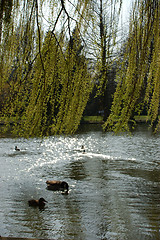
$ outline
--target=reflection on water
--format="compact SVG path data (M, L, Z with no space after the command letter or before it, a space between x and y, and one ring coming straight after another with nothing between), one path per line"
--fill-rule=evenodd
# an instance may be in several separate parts
M61 239L107 239L111 240L120 239L135 239L139 240L144 239L160 239L160 161L159 157L160 147L160 135L154 136L142 126L133 133L133 136L126 135L120 136L114 136L110 133L103 133L99 130L93 128L89 130L87 125L87 132L85 128L80 132L74 136L60 137L51 137L42 140L38 139L16 139L6 138L0 139L0 193L1 197L0 216L0 235L4 236L23 237L29 237ZM52 179L68 181L70 187L69 194L65 196L59 192L47 191L45 182ZM38 199L43 196L48 202L43 210L32 208L28 206L28 201L31 197ZM22 150L19 153L13 149L16 145ZM86 151L84 154L80 149L83 144Z

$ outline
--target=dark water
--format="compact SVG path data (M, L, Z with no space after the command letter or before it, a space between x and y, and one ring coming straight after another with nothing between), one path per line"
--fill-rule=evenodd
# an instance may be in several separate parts
M75 239L92 240L96 239L121 240L127 240L160 239L160 135L154 136L145 128L141 127L134 132L132 137L128 135L118 136L114 136L110 133L103 133L95 129L88 131L88 127L77 135L65 137L50 137L46 139L22 139L0 138L0 235L4 236L23 237L29 237L61 239ZM59 192L53 192L46 189L46 181L51 179L64 180L68 182L70 186L70 190L68 195L64 195ZM44 210L34 209L28 206L27 201L32 197L37 198L44 197L48 202ZM80 151L81 145L85 145L86 153L84 154ZM15 145L22 149L19 153L14 150Z

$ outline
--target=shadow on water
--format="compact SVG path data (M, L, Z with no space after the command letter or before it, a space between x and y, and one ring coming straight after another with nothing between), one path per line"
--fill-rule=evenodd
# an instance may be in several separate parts
M72 162L68 165L70 166L67 166L66 171L67 171L70 178L76 180L76 181L80 180L84 180L87 176L86 171L84 165L84 161L82 160L78 161Z

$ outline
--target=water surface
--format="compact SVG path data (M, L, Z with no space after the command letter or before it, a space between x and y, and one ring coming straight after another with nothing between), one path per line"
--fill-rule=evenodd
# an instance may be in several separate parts
M16 139L8 138L0 138L0 194L1 198L0 211L0 235L5 237L10 236L16 237L66 239L73 239L94 240L98 239L117 240L127 240L160 239L160 135L152 135L152 133L142 126L135 131L132 136L126 134L122 136L114 136L110 133L103 133L96 128L89 131L88 127L74 136L50 137L42 140L37 138L28 140L21 138ZM53 180L64 180L68 182L70 187L69 194L65 196L59 192L53 192L46 189L46 180ZM31 197L36 198L44 197L48 202L44 210L34 209L28 206L27 202ZM22 151L16 152L13 148L17 145ZM81 145L85 146L85 154L81 150Z

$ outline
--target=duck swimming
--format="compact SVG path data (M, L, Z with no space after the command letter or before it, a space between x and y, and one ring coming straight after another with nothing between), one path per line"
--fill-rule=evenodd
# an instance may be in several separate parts
M39 200L32 199L28 201L29 206L35 207L44 208L45 204L45 202L47 202L44 198L40 198Z
M85 153L85 149L83 144L81 147L82 152Z
M15 150L18 151L20 151L20 149L16 146L15 145Z
M65 191L67 194L69 190L69 186L67 182L63 181L52 180L48 180L47 182L46 180L47 188L48 190L59 191Z

